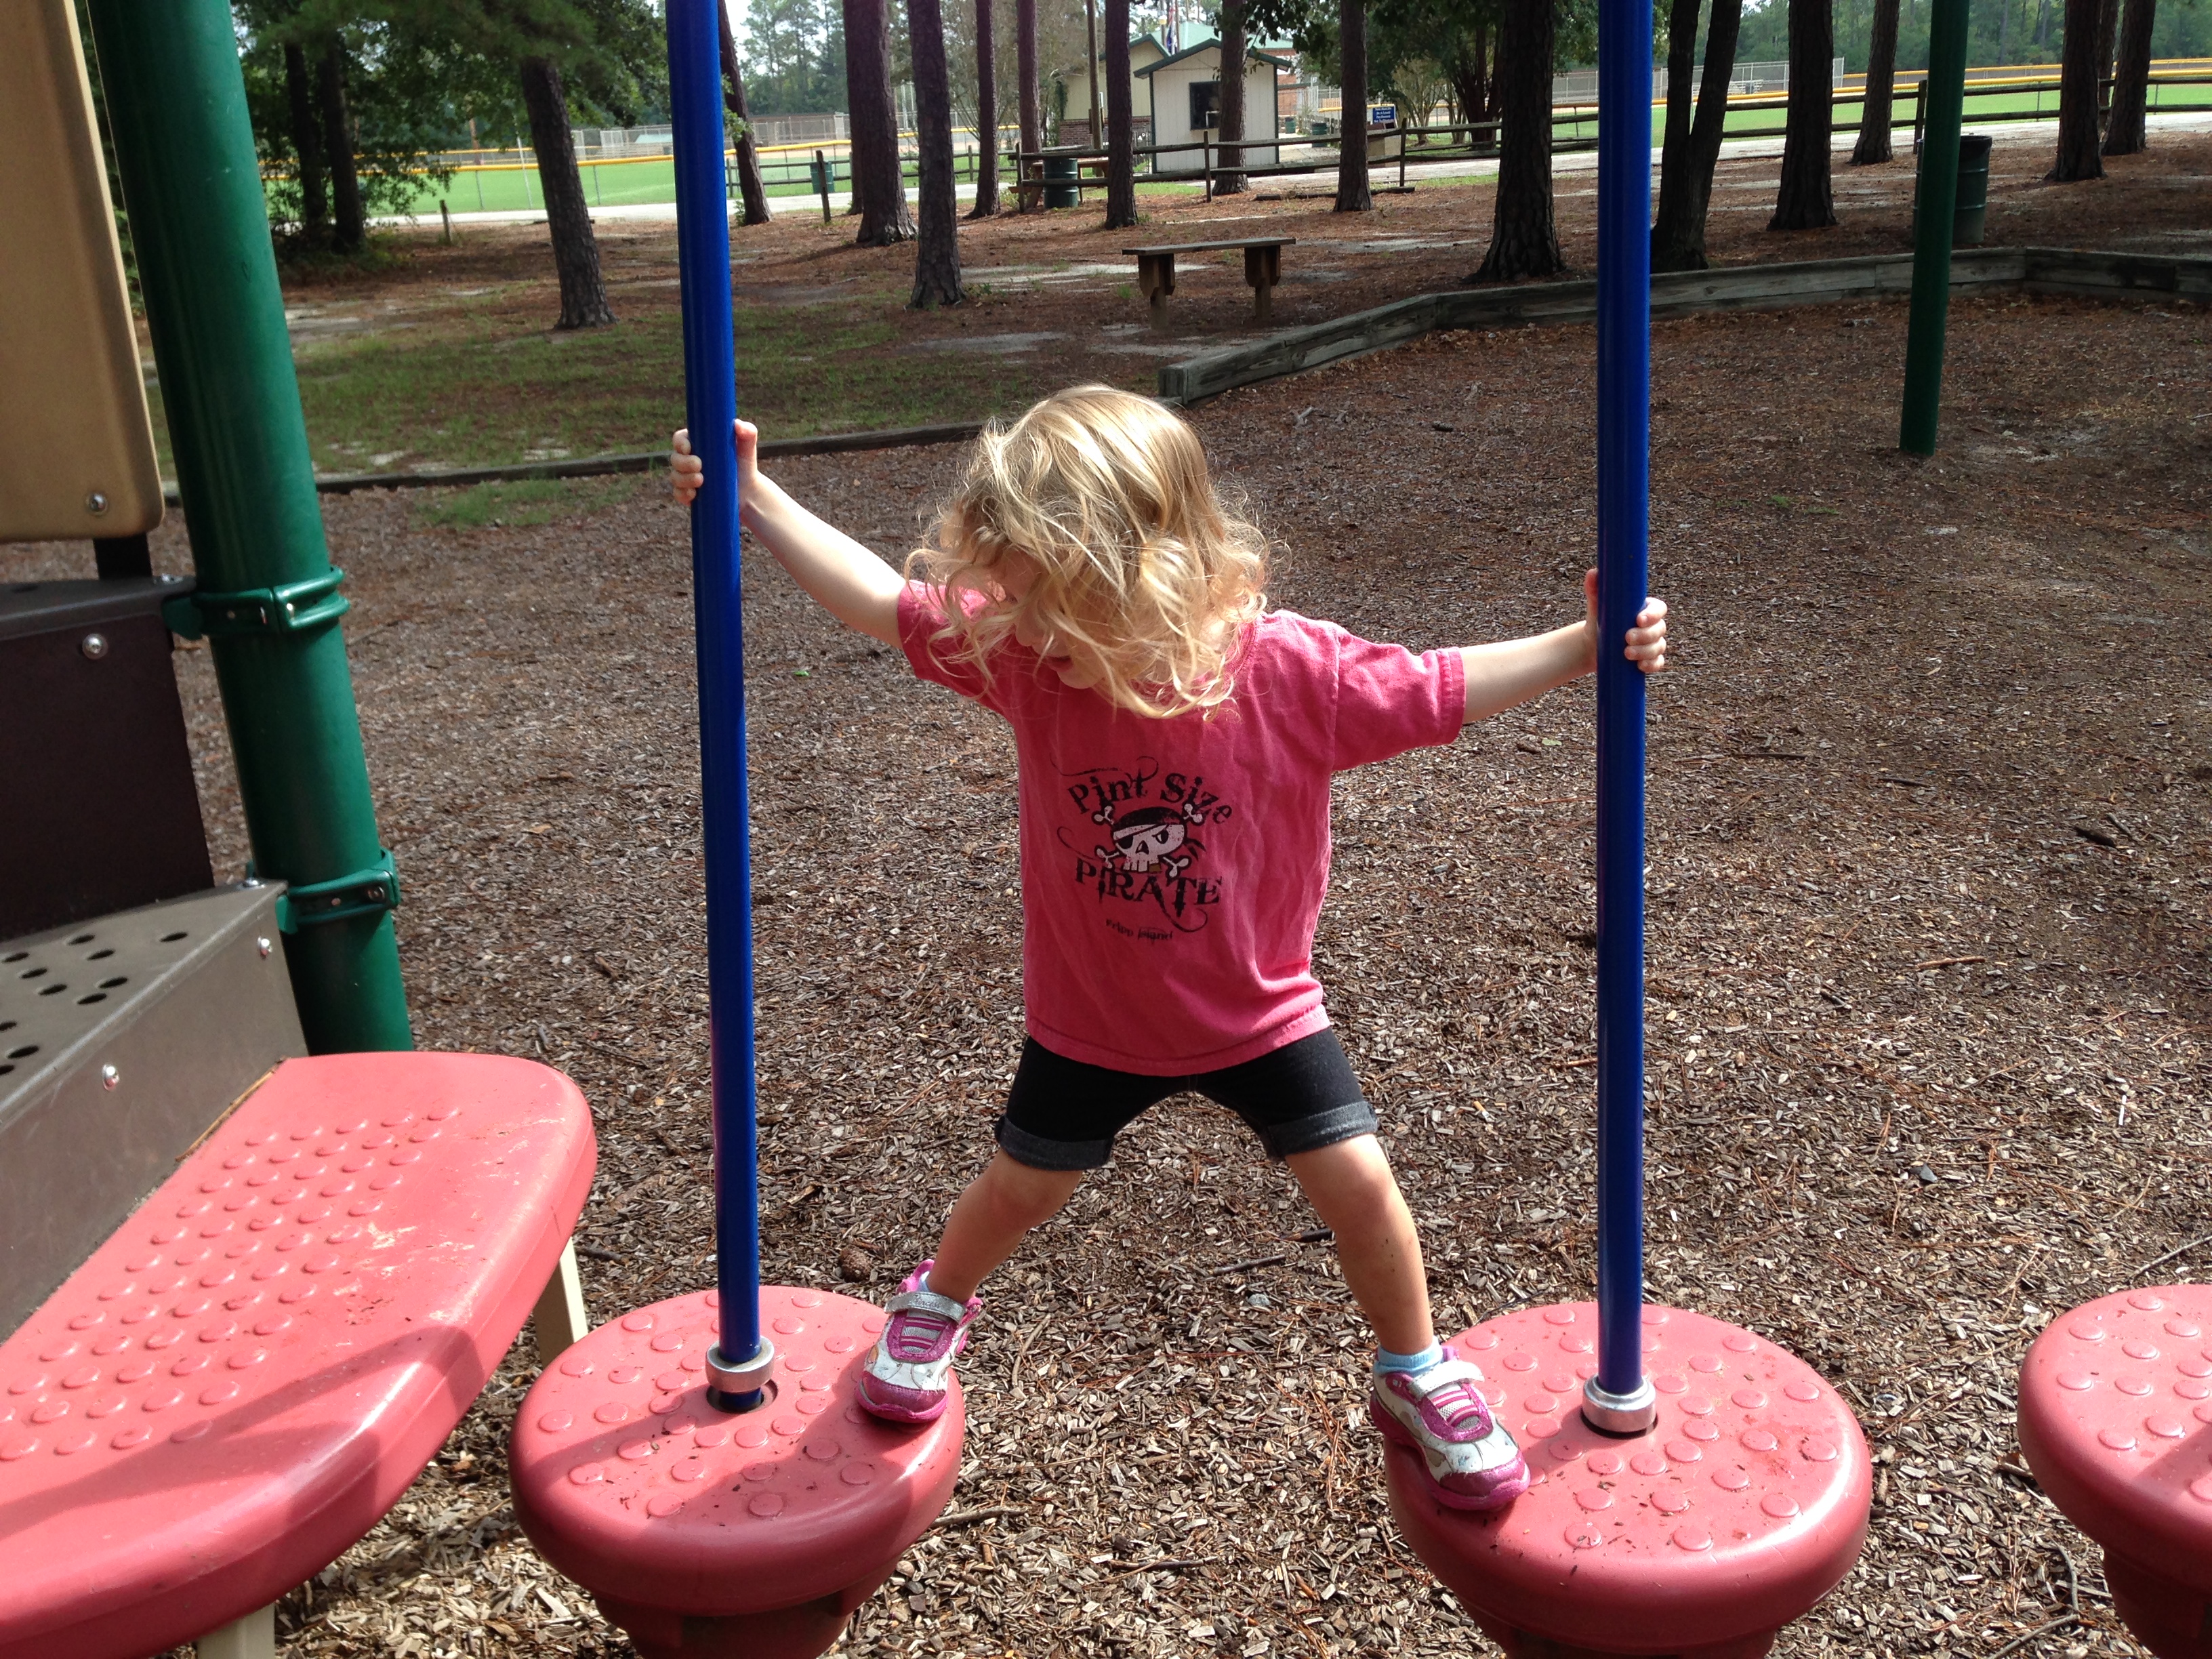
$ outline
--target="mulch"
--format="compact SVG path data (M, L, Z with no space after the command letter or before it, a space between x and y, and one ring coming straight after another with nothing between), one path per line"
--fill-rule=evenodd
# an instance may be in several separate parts
M1656 330L1653 583L1676 607L1677 665L1652 691L1650 824L1650 1292L1763 1331L1820 1367L1858 1410L1879 1462L1874 1527L1861 1563L1778 1653L2127 1655L2094 1546L2062 1520L2019 1465L2011 1392L2024 1347L2053 1312L2122 1285L2206 1274L2212 786L2205 313L2000 295L1954 305L1942 454L1917 462L1893 449L1905 317L1896 303L1669 321ZM988 1318L965 1366L970 1436L954 1510L859 1613L842 1650L859 1655L1457 1656L1484 1645L1395 1534L1361 1406L1369 1341L1311 1212L1227 1114L1189 1100L1160 1109L988 1289ZM600 1173L578 1235L593 1318L708 1282L704 954L685 518L641 482L635 496L541 528L433 532L408 495L326 501L333 557L352 574L349 638L383 829L407 883L398 927L421 1042L539 1055L575 1074L595 1105ZM888 1294L981 1159L1021 1035L1012 750L997 724L827 620L757 557L747 568L767 1273L775 1280ZM1522 1303L1587 1297L1592 1279L1591 703L1581 685L1419 754L1343 776L1318 968L1417 1217L1447 1329ZM1276 599L1419 647L1498 637L1571 618L1594 540L1592 334L1570 330L1454 334L1224 398L1193 416L1224 477L1281 540ZM533 1361L526 1339L434 1465L365 1540L281 1607L290 1656L623 1655L629 1648L518 1533L502 1480L505 1437ZM959 456L943 447L790 461L781 480L890 556L912 545ZM246 856L207 654L179 657L221 871ZM11 550L0 571L76 571L82 550Z

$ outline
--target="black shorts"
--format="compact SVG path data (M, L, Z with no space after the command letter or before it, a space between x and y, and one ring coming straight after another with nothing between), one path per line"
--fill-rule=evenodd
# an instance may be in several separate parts
M1150 1107L1177 1092L1195 1091L1232 1110L1259 1134L1270 1157L1279 1159L1375 1132L1378 1123L1332 1030L1325 1029L1247 1062L1202 1073L1167 1077L1129 1073L1063 1058L1028 1037L995 1134L999 1146L1018 1163L1041 1170L1076 1170L1103 1167L1109 1161L1115 1136Z

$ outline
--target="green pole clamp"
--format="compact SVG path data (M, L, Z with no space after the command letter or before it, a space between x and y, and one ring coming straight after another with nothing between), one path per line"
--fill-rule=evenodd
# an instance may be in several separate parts
M337 591L344 578L344 571L333 568L320 575L272 586L228 592L198 591L168 600L162 606L163 618L173 632L188 640L294 634L333 623L349 609L349 601Z
M369 913L396 909L400 902L400 890L392 852L384 848L379 864L336 879L313 884L293 884L276 902L277 926L286 935L295 934L303 928Z

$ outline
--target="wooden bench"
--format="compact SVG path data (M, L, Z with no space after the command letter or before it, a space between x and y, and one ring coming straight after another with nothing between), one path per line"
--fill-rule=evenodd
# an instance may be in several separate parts
M1245 280L1254 291L1253 321L1265 325L1271 319L1271 291L1279 280L1280 249L1295 244L1296 238L1277 237L1228 240L1188 244L1123 248L1122 252L1137 257L1139 283L1155 326L1165 326L1167 297L1176 291L1175 262L1176 254L1243 249Z
M198 1638L203 1659L274 1659L273 1603L349 1549L397 1501L464 1415L535 1309L543 1358L583 1334L569 1234L589 1192L595 1158L588 1106L566 1076L532 1061L473 1054L380 1052L287 1060L252 1091L0 1348L0 1534L9 1539L9 1571L0 1577L0 1659L137 1659Z

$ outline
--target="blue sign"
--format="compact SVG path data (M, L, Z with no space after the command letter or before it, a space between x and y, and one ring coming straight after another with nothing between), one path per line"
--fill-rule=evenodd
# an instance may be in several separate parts
M1368 118L1370 126L1395 126L1398 119L1397 106L1394 104L1380 104L1369 106Z

